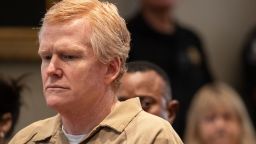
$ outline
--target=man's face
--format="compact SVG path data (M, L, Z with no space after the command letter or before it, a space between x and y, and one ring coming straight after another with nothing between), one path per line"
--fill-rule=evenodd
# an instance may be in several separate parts
M223 106L215 111L210 111L199 120L199 134L204 144L239 144L240 142L241 132L241 128L240 121L236 114L231 110L223 109Z
M38 52L42 60L41 69L43 85L43 90L46 101L49 106L56 109L63 108L63 106L67 107L72 106L70 107L88 104L95 102L100 97L95 97L101 94L103 88L104 78L104 74L106 71L106 66L98 61L98 60L94 54L92 49L89 45L89 39L91 35L91 31L90 26L81 19L79 19L63 24L46 24L44 25L40 34L39 39L40 44Z
M144 110L150 113L167 119L167 102L164 97L165 93L166 95L165 88L165 83L163 80L156 72L152 71L147 71L145 72L140 72L128 73L124 74L124 75L121 80L121 85L117 94L120 101L135 97L139 97L141 101L142 107Z

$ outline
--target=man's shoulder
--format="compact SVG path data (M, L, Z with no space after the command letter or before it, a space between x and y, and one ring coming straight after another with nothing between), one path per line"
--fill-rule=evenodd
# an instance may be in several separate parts
M134 119L129 125L125 131L126 131L126 135L129 137L133 137L133 139L142 140L146 141L145 140L149 141L153 143L161 142L165 143L182 144L182 142L181 140L168 121L165 120L159 117L148 113L144 111L141 111Z
M158 126L163 126L167 124L168 125L169 125L168 121L165 120L159 117L144 111L142 111L138 114L137 119L138 122L147 123L151 123L153 122L161 124Z
M173 129L169 122L157 116L151 114L144 111L141 111L135 119L136 123L139 127L143 127L145 129L149 130L149 132L153 130L154 131L163 131L167 130L168 131Z
M55 124L58 118L58 116L54 116L46 119L37 121L29 125L21 130L11 139L10 144L16 144L17 142L20 143L25 143L29 141L35 137L36 135L41 136L48 136L53 130L55 126L56 128L56 124Z

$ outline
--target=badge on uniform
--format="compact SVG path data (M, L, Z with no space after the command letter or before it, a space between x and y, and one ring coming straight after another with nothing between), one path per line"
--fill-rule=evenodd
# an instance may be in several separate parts
M194 46L190 46L192 47L187 48L186 53L187 51L187 55L190 61L193 65L201 65L202 63L202 57L199 50Z

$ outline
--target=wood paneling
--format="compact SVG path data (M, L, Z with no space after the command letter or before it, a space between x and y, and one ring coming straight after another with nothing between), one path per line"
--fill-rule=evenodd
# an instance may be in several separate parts
M37 34L39 30L35 28L21 27L12 27L8 28L4 27L6 28L0 28L0 60L11 61L32 61L39 60L39 58L37 54L38 45Z

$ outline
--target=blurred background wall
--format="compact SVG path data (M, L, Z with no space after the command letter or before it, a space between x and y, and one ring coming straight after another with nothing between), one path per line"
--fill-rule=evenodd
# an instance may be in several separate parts
M199 33L204 43L209 58L211 71L217 79L222 80L237 88L241 86L242 79L241 56L242 45L246 36L256 23L256 1L254 0L202 0L178 0L178 5L176 11L176 15L179 22L193 29ZM24 73L31 73L31 75L26 81L31 90L24 90L24 104L22 108L20 120L16 128L17 131L32 122L41 119L54 115L54 112L46 107L42 93L40 71L40 62L37 57L37 30L34 28L39 26L27 24L22 26L6 25L0 27L0 73L12 77L16 77ZM137 10L139 0L108 0L113 2L117 5L122 16L129 17ZM14 8L14 12L19 13Z

